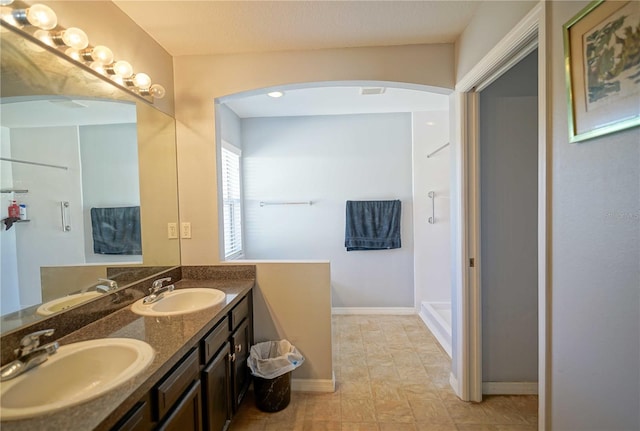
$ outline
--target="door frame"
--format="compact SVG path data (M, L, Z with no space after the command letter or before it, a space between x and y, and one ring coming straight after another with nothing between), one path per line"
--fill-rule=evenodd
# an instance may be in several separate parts
M454 115L457 122L455 144L457 220L455 235L456 245L455 265L456 279L453 284L454 312L454 353L450 383L457 394L463 401L482 401L482 335L480 231L478 93L534 50L538 49L538 314L538 362L539 430L546 429L548 408L550 338L547 312L549 308L547 290L548 280L547 239L549 234L547 201L548 191L547 149L546 46L546 3L541 1L470 71L456 84L453 102L455 106ZM473 268L470 259L475 259Z

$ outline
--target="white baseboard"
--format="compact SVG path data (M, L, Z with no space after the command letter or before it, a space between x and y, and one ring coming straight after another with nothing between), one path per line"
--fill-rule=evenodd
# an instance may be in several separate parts
M454 372L450 372L449 379L450 386L451 386L455 394L459 397L461 397L461 388L459 387L459 383L456 377L453 373Z
M292 379L291 384L291 390L299 392L335 392L335 374L332 379Z
M445 326L444 322L439 322L435 320L434 316L428 315L422 308L418 314L421 319L448 355L451 359L452 356L451 333L447 333L447 329Z
M482 382L482 390L483 394L492 395L534 395L538 394L538 382Z
M332 307L332 315L416 315L416 310L412 307Z

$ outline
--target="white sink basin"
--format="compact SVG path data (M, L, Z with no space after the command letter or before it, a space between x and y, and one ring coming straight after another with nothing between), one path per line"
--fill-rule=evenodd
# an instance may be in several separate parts
M143 341L125 338L105 338L75 343L61 346L56 353L50 356L47 361L17 377L2 383L0 389L0 416L2 420L23 419L50 413L91 400L129 380L142 371L151 363L155 354L151 346Z
M37 308L36 313L40 315L46 316L66 309L85 302L102 295L102 293L94 291L89 291L70 295L57 299L48 302L43 304Z
M137 314L147 316L161 316L185 314L194 312L217 305L225 300L226 294L220 290L205 288L188 288L186 289L178 289L171 292L164 293L162 298L150 304L143 304L144 298L139 300L132 304L131 310Z

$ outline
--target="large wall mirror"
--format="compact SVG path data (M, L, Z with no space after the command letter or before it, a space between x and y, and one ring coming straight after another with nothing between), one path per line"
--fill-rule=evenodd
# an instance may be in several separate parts
M114 290L113 279L119 289L141 278L180 264L179 240L168 236L168 224L178 222L175 122L173 118L155 108L148 102L107 81L57 53L30 36L2 23L1 31L0 142L0 209L3 221L0 226L1 302L1 331L6 332Z

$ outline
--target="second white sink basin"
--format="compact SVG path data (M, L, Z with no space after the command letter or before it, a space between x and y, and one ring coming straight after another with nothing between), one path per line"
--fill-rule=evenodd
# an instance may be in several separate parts
M0 416L4 420L23 419L46 414L93 399L129 380L142 371L152 362L155 352L149 344L140 340L124 338L105 338L63 345L42 364L10 380L2 382L0 393Z
M194 312L217 305L225 300L226 294L220 290L205 288L187 288L185 289L178 289L171 292L164 293L162 298L150 304L144 304L144 298L139 300L132 304L131 310L137 314L147 316L161 316L185 314Z
M48 302L43 304L37 308L36 313L40 315L47 316L85 302L103 295L102 293L94 291L89 291L70 295L57 299Z

